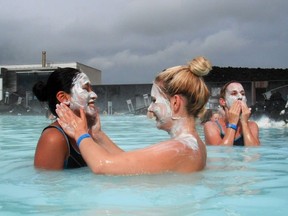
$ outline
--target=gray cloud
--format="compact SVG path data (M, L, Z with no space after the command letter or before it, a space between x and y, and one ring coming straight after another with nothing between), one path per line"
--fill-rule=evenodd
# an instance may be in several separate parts
M41 51L46 49L48 62L59 63L77 61L99 69L103 71L103 83L109 84L130 83L150 83L158 72L165 68L185 63L195 56L204 55L216 66L287 68L288 31L286 27L288 22L288 2L280 0L243 0L239 1L233 0L183 0L179 1L173 0L84 0L48 0L18 0L10 1L0 1L1 13L0 25L1 29L0 40L0 64L33 64L41 62Z

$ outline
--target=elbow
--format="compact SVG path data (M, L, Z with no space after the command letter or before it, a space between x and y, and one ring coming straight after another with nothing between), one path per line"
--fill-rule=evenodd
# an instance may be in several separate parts
M111 173L111 168L112 162L106 160L102 161L100 160L91 164L88 164L89 167L94 174L100 175L111 174L110 171Z
M105 168L104 170L103 165L95 165L97 166L93 165L89 165L89 167L92 172L93 173L97 175L105 174L105 170L104 172Z

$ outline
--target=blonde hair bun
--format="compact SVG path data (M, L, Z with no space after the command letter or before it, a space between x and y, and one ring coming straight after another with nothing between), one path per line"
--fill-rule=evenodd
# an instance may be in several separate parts
M196 75L200 77L203 76L207 75L211 70L212 68L212 66L209 60L208 60L202 56L194 58L190 63L189 61L188 65L189 67L191 72Z

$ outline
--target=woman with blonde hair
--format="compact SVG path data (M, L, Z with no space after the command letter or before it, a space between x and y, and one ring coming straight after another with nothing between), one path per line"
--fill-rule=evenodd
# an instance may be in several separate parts
M186 65L172 67L165 70L158 74L154 80L151 92L152 102L148 109L148 115L155 117L157 128L168 132L171 137L170 139L149 146L141 149L125 152L120 148L101 130L99 116L97 117L98 121L90 131L87 127L85 114L83 109L80 109L80 116L75 115L64 103L57 105L58 122L69 136L75 140L85 160L92 171L97 174L123 175L140 174L154 174L167 172L182 173L189 173L202 170L206 164L206 149L205 145L200 138L196 130L196 120L198 114L202 112L209 97L209 91L201 76L207 75L212 68L210 62L203 57L197 57Z

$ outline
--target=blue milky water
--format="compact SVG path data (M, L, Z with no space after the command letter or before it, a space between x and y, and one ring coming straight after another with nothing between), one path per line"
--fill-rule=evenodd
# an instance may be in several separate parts
M146 176L100 176L92 174L88 168L60 171L43 171L35 170L33 166L33 160L36 143L43 128L51 122L43 116L0 116L0 215L59 215L63 216L70 215L177 215L274 215L288 215L288 127L280 123L272 123L266 120L259 122L262 146L258 148L231 147L207 147L208 157L206 170L200 172L186 175L170 174ZM155 128L155 123L144 116L101 116L103 130L117 143L125 150L131 150L149 145L168 138L166 133ZM203 138L202 129L199 125L198 130Z

